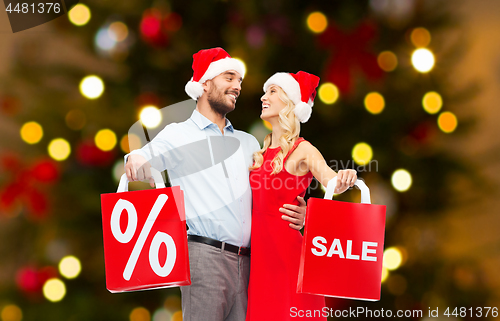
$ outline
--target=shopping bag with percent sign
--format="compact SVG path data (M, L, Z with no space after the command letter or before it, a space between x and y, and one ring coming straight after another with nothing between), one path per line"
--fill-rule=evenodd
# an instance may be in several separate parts
M336 177L328 183L324 199L312 198L308 200L297 288L297 293L308 293L336 297L373 301L380 300L383 250L384 246L385 216L386 206L371 204L369 189L363 181L358 179L355 183L361 191L361 204L332 200L333 193L336 183Z
M117 193L101 194L106 279L107 289L111 292L121 292L191 285L188 252L183 192L178 185L167 189L162 180L161 173L151 168L152 174L156 185L155 189L128 192L128 181L125 173L121 178Z

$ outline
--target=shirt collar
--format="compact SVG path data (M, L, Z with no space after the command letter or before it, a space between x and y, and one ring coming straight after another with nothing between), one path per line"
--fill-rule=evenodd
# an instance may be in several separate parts
M191 118L196 125L202 130L213 124L216 125L198 111L195 109L192 114ZM234 129L230 121L226 118L225 119L225 129L229 130L234 133Z

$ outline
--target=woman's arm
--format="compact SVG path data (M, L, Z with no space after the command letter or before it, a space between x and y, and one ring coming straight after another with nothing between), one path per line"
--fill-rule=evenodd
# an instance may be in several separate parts
M334 192L337 194L342 193L350 187L352 187L357 178L356 171L352 169L341 170L337 173L329 167L319 150L310 144L300 144L299 146L303 145L302 149L305 154L305 163L313 175L322 185L326 187L331 179L337 176L337 185Z

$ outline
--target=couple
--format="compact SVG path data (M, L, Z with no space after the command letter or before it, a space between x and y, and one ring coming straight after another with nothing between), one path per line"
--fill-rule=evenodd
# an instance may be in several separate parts
M168 125L147 145L126 155L126 174L130 181L149 179L153 183L150 172L151 162L160 171L167 169L172 185L180 185L184 191L188 233L190 269L192 285L181 287L183 317L184 321L261 320L291 320L291 308L313 310L324 307L324 297L296 293L302 236L299 231L303 226L306 206L303 197L314 175L324 186L337 175L326 163L319 151L299 136L301 122L306 122L310 116L319 78L303 71L296 74L277 73L264 83L261 118L270 122L273 130L265 139L263 149L253 135L234 129L225 115L233 110L241 89L244 67L220 47L200 51L193 56L193 78L186 84L186 93L198 103L192 115L187 121ZM189 155L178 155L179 147L205 139L211 142L221 139L238 139L241 157L220 157L225 153L224 146L212 144L209 156L200 150ZM182 166L189 159L203 157L223 159L214 166L197 174L189 175L180 174ZM339 182L334 192L341 193L354 184L357 174L352 170L343 170L338 173ZM159 155L159 161L152 156Z

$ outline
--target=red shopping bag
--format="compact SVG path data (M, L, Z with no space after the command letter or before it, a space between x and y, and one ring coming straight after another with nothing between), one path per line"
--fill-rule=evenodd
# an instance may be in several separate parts
M382 264L384 244L385 216L386 205L371 205L368 187L359 178L355 184L361 189L361 204L331 200L336 182L336 177L329 182L324 199L312 198L308 200L304 234L297 287L297 292L344 298L373 301L380 300Z
M151 169L156 185L156 189L128 192L128 181L125 173L121 179L117 193L101 194L101 200L103 227L106 280L107 289L111 292L121 292L178 286L191 285L190 276L183 192L179 186L165 188L161 174L152 168Z

